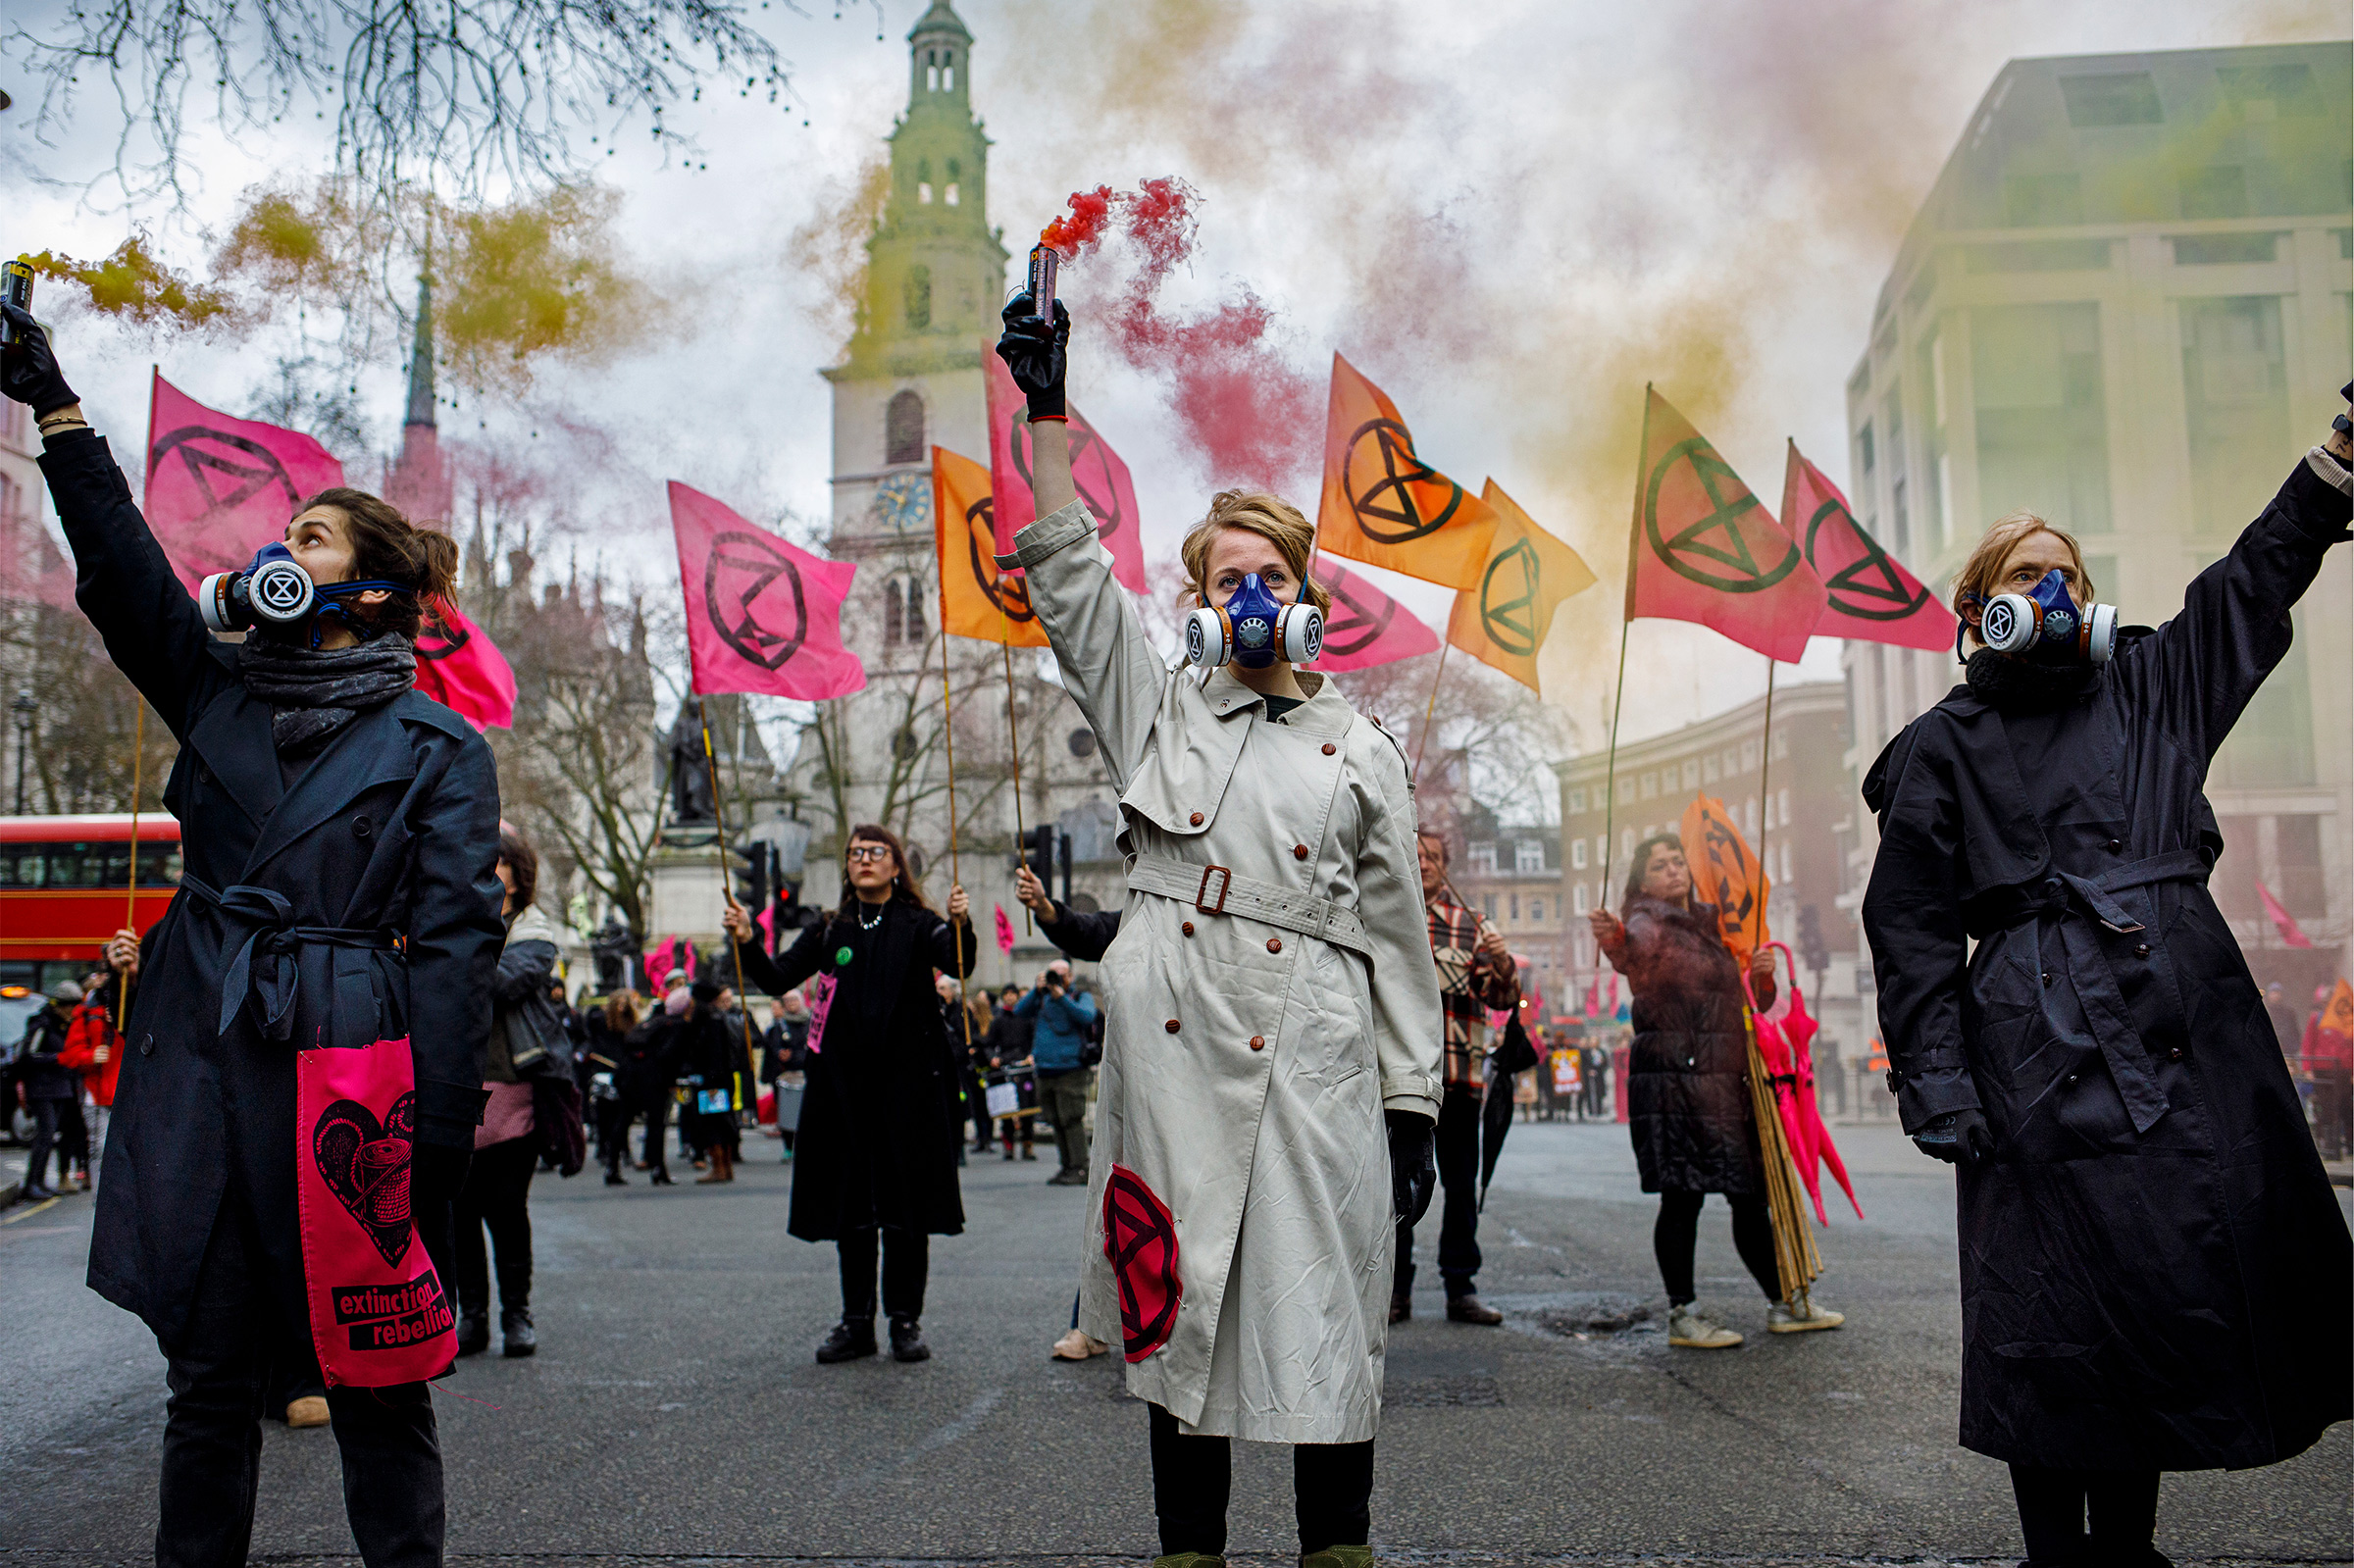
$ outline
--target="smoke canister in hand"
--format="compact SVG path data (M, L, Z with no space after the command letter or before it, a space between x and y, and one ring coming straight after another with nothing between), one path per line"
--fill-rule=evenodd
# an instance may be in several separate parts
M12 260L0 267L0 301L29 311L34 273L32 267L23 260ZM0 346L14 343L15 329L0 317Z
M1042 240L1030 252L1027 284L1037 318L1051 324L1059 257L1057 249Z

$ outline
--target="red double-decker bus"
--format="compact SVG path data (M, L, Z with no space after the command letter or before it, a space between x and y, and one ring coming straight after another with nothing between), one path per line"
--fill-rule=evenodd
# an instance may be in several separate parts
M126 924L127 898L130 901L128 925L142 933L163 916L177 890L180 874L179 824L167 813L142 813L138 819L137 888L130 892L132 818L128 814L66 816L0 816L0 987L26 986L40 991L61 980L81 978L101 959L106 938Z

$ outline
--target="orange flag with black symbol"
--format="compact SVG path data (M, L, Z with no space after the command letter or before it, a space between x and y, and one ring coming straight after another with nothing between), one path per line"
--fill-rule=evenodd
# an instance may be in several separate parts
M1019 646L1048 646L1049 639L1030 603L1023 576L1001 574L995 563L994 496L991 470L980 464L935 445L932 466L933 509L942 593L942 623L945 632L980 640L1004 642Z
M1721 938L1745 971L1753 951L1769 939L1765 913L1770 883L1722 800L1702 795L1683 811L1680 834L1692 882L1692 899L1716 906Z
M1483 486L1482 499L1498 517L1488 553L1474 584L1457 593L1448 628L1448 641L1535 690L1539 689L1537 658L1561 602L1592 585L1597 578L1575 551L1543 530L1491 478Z
M1475 587L1497 522L1492 507L1418 458L1411 435L1390 399L1336 353L1330 391L1324 476L1318 518L1318 546L1322 551L1460 589Z

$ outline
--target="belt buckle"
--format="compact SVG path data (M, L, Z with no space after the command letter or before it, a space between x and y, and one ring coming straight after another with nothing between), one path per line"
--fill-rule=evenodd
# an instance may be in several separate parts
M1194 905L1199 912L1206 914L1222 914L1233 875L1230 868L1212 864L1204 868ZM1223 877L1215 905L1207 902L1207 890L1212 874Z

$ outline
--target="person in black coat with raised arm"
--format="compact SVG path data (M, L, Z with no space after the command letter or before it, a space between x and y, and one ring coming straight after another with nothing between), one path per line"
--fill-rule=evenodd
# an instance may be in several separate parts
M1957 1164L1963 1334L1960 1442L2011 1466L2029 1562L2163 1563L2151 1543L2161 1472L2264 1465L2299 1454L2354 1409L2354 1254L2266 1010L2228 925L2205 884L2224 842L2202 787L2212 758L2292 640L2291 611L2348 527L2354 455L2342 418L2328 446L2311 450L2226 556L2191 581L2180 612L2160 629L2114 628L2073 538L2026 512L1997 522L1960 573L1954 609L1977 643L1962 684L1899 734L1868 772L1864 798L1879 818L1880 841L1863 906L1899 1116L1924 1151Z
M935 971L964 979L978 957L963 887L951 888L946 921L932 910L909 870L900 840L883 826L859 825L849 832L841 900L825 921L802 930L790 949L772 960L760 947L748 914L731 901L725 918L752 986L777 996L823 973L836 983L822 1030L810 1031L803 1104L796 1132L789 1234L808 1241L836 1241L840 1255L844 1317L815 1352L821 1364L874 1355L878 1233L882 1262L882 1300L896 1360L920 1361L930 1357L920 1332L930 1235L959 1235L964 1225L955 1164L961 1139L957 1070L934 985Z
M484 1095L479 1062L490 1021L490 982L501 941L497 787L490 748L466 721L412 688L421 600L449 591L456 547L361 490L330 489L291 513L283 543L324 606L276 634L216 641L142 518L105 441L84 422L42 329L25 310L3 306L13 341L0 355L0 391L32 407L46 447L40 461L77 568L77 597L116 663L180 742L163 799L180 823L185 876L152 941L132 1002L87 1268L90 1287L147 1322L165 1354L171 1394L163 1440L158 1564L241 1564L249 1545L261 1447L257 1424L277 1337L309 1331L296 1192L296 1056L407 1037L416 1081L409 1197L438 1279L448 1280L450 1200L463 1182ZM442 1561L443 1476L428 1388L330 1389L349 1526L374 1568L423 1568Z

